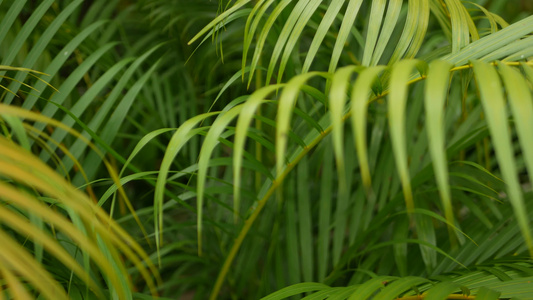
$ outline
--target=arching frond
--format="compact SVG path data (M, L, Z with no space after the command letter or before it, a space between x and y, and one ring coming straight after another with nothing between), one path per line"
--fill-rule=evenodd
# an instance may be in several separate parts
M308 293L308 298L333 299L400 299L469 299L473 297L487 299L507 299L514 298L527 299L533 296L530 292L527 292L532 277L524 277L514 269L489 266L491 267L480 267L479 271L462 272L448 277L441 277L437 280L429 281L428 279L414 276L401 278L388 276L378 276L362 284L346 287L331 287L317 283L305 283L293 285L280 290L262 299L267 300L285 299L295 295ZM526 267L528 263L521 264Z
M413 188L430 179L425 178L413 185L414 177L431 170L431 165L421 166L413 170L413 159L417 156L413 153L417 147L430 152L435 164L434 170L442 202L439 206L444 210L448 227L453 231L454 219L446 161L448 155L454 155L449 145L446 155L446 137L444 133L443 117L446 113L445 98L447 103L459 101L449 96L454 94L453 88L448 94L449 79L457 69L451 69L451 64L446 62L435 62L429 67L428 72L418 73L413 80L408 81L417 65L420 71L427 68L424 63L415 61L405 61L391 67L389 81L381 84L388 87L379 94L369 95L370 85L383 68L370 68L360 73L351 85L351 75L356 69L354 67L341 69L332 77L329 108L331 112L326 113L318 123L324 130L320 132L313 130L309 132L304 145L295 144L291 146L288 134L291 122L292 107L297 106L299 92L302 88L302 84L318 74L310 73L295 78L283 86L272 86L266 87L253 94L248 101L233 108L216 120L205 142L210 141L210 149L232 119L241 114L244 121L238 123L237 138L239 147L243 147L243 136L249 128L251 117L259 104L266 103L265 97L277 89L281 88L277 114L276 155L276 178L272 181L267 180L263 186L263 192L258 195L259 203L251 217L245 221L245 225L231 253L236 253L255 218L271 196L273 191L280 188L287 175L311 149L332 132L338 172L338 176L342 177L345 172L343 163L346 159L343 148L344 141L341 124L351 115L362 117L361 109L366 110L367 104L382 98L387 101L389 132L398 174L402 183L403 197L408 212L414 212L418 195L413 195ZM497 107L494 97L500 97L503 106L503 95L490 88L502 90L494 84L489 88L485 84L496 80L485 78L489 74L497 74L499 69L482 62L474 62L473 70L481 96L480 102L484 108L489 123L488 127L496 152L508 153L498 157L499 167L510 166L511 155L508 149L514 148L510 138L502 135L508 132L507 127L508 120L503 107ZM525 240L531 242L531 235L528 230L526 211L520 191L516 168L505 171L501 170L508 187L509 196ZM420 119L414 108L422 105L426 106L427 139L423 136L408 136L403 128L411 126L406 118ZM360 159L361 171L368 170L365 154L364 129L356 118L352 123L357 147L363 150ZM198 195L202 199L205 178L206 156L201 156ZM512 89L531 92L530 87L524 79L512 80L521 87ZM420 93L422 97L412 98L417 86L420 81L425 87L425 93ZM426 236L423 232L428 227L419 221L414 222L420 237ZM353 97L343 100L348 84L354 87ZM339 197L347 184L339 178ZM339 248L334 248L334 255L340 255L337 249L341 249L346 241L341 237ZM234 151L235 161L241 161L242 151ZM414 139L417 146L408 148L406 140ZM361 176L368 179L365 186L369 187L371 174L365 173ZM502 64L502 71L510 72L511 66ZM506 73L501 76L520 76L518 72L513 70L512 74ZM529 156L530 149L522 148L524 155ZM219 277L219 283L225 277L225 268ZM230 254L226 262L227 268L233 258ZM498 125L491 123L491 118L497 118ZM286 148L290 149L288 157L285 153ZM351 111L350 108L358 108L360 111ZM241 176L237 175L233 179L240 180ZM499 116L490 115L499 111ZM240 169L240 162L235 167ZM530 99L524 102L531 103ZM362 87L366 85L366 91Z
M276 32L277 40L272 49L272 54L267 68L266 83L270 82L276 68L278 69L277 82L280 83L291 55L299 47L306 47L306 53L301 72L306 73L314 62L320 46L325 44L328 33L335 35L334 45L331 50L330 60L326 70L333 73L337 68L341 53L348 51L356 56L363 66L373 66L382 61L386 64L392 64L401 59L414 58L419 51L425 38L429 23L430 7L438 17L444 30L451 28L452 55L479 39L478 30L468 10L460 1L452 0L443 1L431 0L412 0L404 5L403 1L396 0L384 1L342 0L329 3L326 10L322 11L321 0L314 1L302 0L291 6L289 1L276 2L263 0L257 2L249 14L245 30L243 56L243 70L246 66L248 53L254 50L249 79L250 83L258 65L259 57L263 56L267 50L264 46L267 39L271 35L277 21L285 10L291 13L280 32ZM227 18L245 7L248 1L237 1L234 5L211 22L189 42L192 43ZM310 26L312 16L318 13L323 14L318 27L313 30L308 43L304 28ZM348 46L350 39L364 34L364 49L359 49L355 46ZM340 15L342 21L339 28L335 25L335 19ZM362 20L367 21L367 25L361 29L357 24ZM383 56L387 46L392 47L393 51ZM488 18L495 24L493 15L484 11ZM253 50L252 42L255 35L257 42ZM401 14L402 8L407 8L407 14ZM403 30L394 30L403 23ZM369 17L362 12L369 11ZM264 25L259 31L259 24ZM268 16L267 21L261 20ZM362 58L357 54L362 52ZM302 44L309 44L308 48ZM492 27L497 31L497 26ZM271 10L270 14L265 13Z
M2 176L6 179L1 188L2 200L6 206L2 209L2 221L21 235L26 236L33 241L37 259L33 259L21 245L2 231L6 245L5 251L1 251L4 262L2 273L11 274L7 289L14 297L18 297L16 292L22 283L21 278L28 280L31 286L45 297L67 299L67 294L48 271L38 264L43 264L43 252L52 256L54 261L61 262L80 279L85 282L97 296L103 297L104 293L101 287L95 282L89 265L91 261L97 265L113 291L121 297L131 297L131 283L119 255L124 255L134 263L155 293L155 286L152 277L157 272L140 246L98 206L88 197L67 182L31 153L5 138L1 138L3 168ZM32 120L46 121L45 117L33 115L24 110L1 104L0 111L2 118L17 116ZM80 254L72 253L68 243L79 245L83 264L83 268L78 260ZM56 211L53 206L60 208L64 213ZM58 237L66 242L58 243ZM149 270L143 264L148 263Z

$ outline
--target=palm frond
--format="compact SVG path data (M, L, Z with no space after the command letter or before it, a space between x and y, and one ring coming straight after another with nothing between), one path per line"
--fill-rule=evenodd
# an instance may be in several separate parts
M89 260L94 261L112 288L121 297L129 297L131 283L127 279L126 271L118 256L120 252L133 261L155 292L155 287L150 273L157 274L152 266L149 271L141 263L148 260L147 256L131 237L124 232L106 213L84 194L77 190L37 158L7 139L1 138L4 165L2 176L8 181L2 184L2 197L5 204L2 218L7 225L32 239L35 245L35 250L44 249L56 259L62 262L82 280L88 283L91 289L100 296L104 295L102 288L96 284L89 274ZM20 241L13 241L6 234L5 239L8 245L3 253L6 268L5 272L14 272L18 275L9 279L8 290L17 290L22 283L19 276L26 278L34 288L48 298L59 297L68 298L61 286L56 283L51 274L39 265L35 265L36 261L19 245ZM76 253L68 253L67 242L64 246L56 240L58 236L79 245L84 262L83 267L75 261ZM0 111L4 117L12 115L18 116L23 112L2 104ZM65 211L69 218L43 203L44 201ZM12 256L21 255L20 261L9 262ZM27 118L32 118L31 114L22 114ZM28 272L31 268L35 273Z
M423 73L416 78L408 82L414 67L423 63L415 61L404 61L403 63L395 64L392 69L387 90L366 100L371 102L387 95L390 130L397 168L403 187L403 195L408 212L412 212L415 208L411 175L408 170L408 155L404 127L406 122L403 116L410 115L405 109L409 86L423 80L427 81L426 90L436 88L433 80L445 83L438 88L441 100L435 104L428 100L433 97L433 93L426 92L426 100L427 110L434 110L438 117L426 119L433 134L423 147L432 147L432 154L438 162L438 178L444 210L446 214L448 225L454 223L446 168L446 155L443 148L445 138L442 134L442 117L445 108L443 105L447 90L446 81L441 78L450 76L450 64L442 62L440 67L436 69L432 66L428 74ZM351 69L341 69L333 77L330 98L338 102L330 102L331 114L326 114L319 122L325 131L320 132L312 131L308 133L315 139L306 139L305 146L295 145L287 160L284 149L287 147L291 108L295 106L302 84L317 75L313 73L297 76L282 87L277 113L276 156L276 179L263 185L261 196L252 216L248 219L230 253L235 254L251 225L274 191L280 188L280 181L286 180L287 175L313 147L322 141L332 131L340 178L344 172L342 164L345 160L342 150L342 132L334 128L342 128L341 123L350 116L351 111L343 111L345 106L352 108L352 104L345 105L339 100L345 92L347 83L339 83L338 81L346 82L351 80L349 74L355 69ZM490 133L494 141L496 151L503 151L507 156L497 156L501 166L510 167L512 142L509 137L501 134L507 133L505 109L496 107L492 99L497 96L503 101L503 95L487 88L485 83L494 82L494 79L487 79L483 76L499 71L495 67L479 62L474 62L473 69L482 96L481 101L484 107L500 114L498 118L500 125L489 125L491 116L487 110ZM238 124L246 127L249 123L250 115L261 102L265 101L266 96L279 87L270 86L257 91L250 99L257 99L237 106L218 118L208 136L209 154L214 146L214 142L224 132L223 128L238 114L242 114L245 107L252 107L243 123ZM527 219L517 177L516 169L502 170L505 182L509 185L508 191L524 237L526 241L531 238L527 228ZM416 225L419 236L430 242L435 233L427 232L428 226L420 223L422 219L417 219ZM201 168L205 168L208 159L204 158L204 167L200 166L198 195L202 200L205 176ZM354 86L359 86L357 81L370 82L380 70L376 68L369 78L360 78L368 73L362 72L360 77L356 78ZM222 271L218 283L223 279L233 258L230 254ZM337 238L338 247L334 247L334 255L340 255L339 251L345 244L344 238ZM522 78L521 83L521 89L531 89ZM346 226L342 222L335 231L340 232ZM405 258L407 251L404 247L399 257ZM342 197L342 186L339 186L339 197ZM430 250L424 257L428 257L435 250ZM338 207L338 211L343 211L348 207ZM233 155L241 155L242 152L235 151ZM514 71L514 76L519 76L518 72ZM359 132L355 130L356 140ZM355 101L360 98L355 98L348 101ZM420 65L419 69L428 68ZM522 149L526 154L529 149ZM483 70L478 66L486 66ZM203 207L203 201L198 203ZM339 259L334 259L335 265ZM416 104L410 102L411 107ZM364 160L360 164L367 164ZM435 79L429 77L435 75ZM235 176L237 180L241 177Z
M523 277L523 274L512 269L497 267L485 267L478 271L463 272L459 275L453 275L446 278L442 277L431 281L425 278L412 276L404 277L378 276L362 284L346 287L330 287L317 283L303 283L289 286L261 299L266 300L284 299L304 293L309 293L307 299L402 299L468 299L472 298L493 299L508 299L513 298L528 299L533 297L531 293L527 291L531 277ZM528 263L519 263L525 267Z

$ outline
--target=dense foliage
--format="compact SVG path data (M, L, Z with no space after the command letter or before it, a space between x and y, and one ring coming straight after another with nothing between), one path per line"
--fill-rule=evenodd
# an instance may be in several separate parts
M0 0L0 127L0 299L108 299L216 299L282 299L287 298L332 299L533 299L533 234L530 229L533 212L533 3L525 0L327 0L219 0L71 0Z

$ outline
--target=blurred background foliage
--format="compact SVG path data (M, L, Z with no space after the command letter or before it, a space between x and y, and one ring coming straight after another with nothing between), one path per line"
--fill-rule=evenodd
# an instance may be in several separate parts
M533 299L530 225L533 193L531 186L533 140L529 142L531 119L533 4L526 0L412 0L318 1L98 0L52 1L0 0L0 68L2 137L0 141L0 237L6 246L0 249L0 298L151 299L157 295L171 299L246 299L299 297L309 299L414 299L417 295L432 300L474 296L485 299Z

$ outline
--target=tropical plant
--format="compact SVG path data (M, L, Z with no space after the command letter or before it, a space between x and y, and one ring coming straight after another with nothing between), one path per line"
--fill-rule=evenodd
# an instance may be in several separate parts
M246 0L210 2L201 0L87 1L0 1L0 58L3 93L0 114L2 122L0 237L6 246L0 249L0 298L84 298L150 299L155 296L203 299L281 299L293 297L317 299L533 299L532 237L533 111L533 8L527 1L389 0Z

